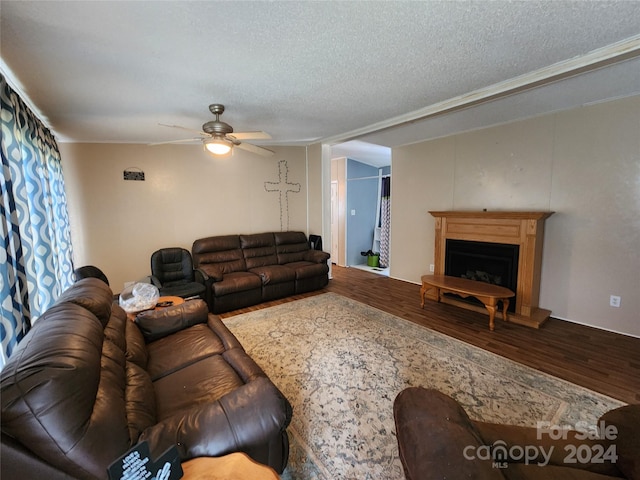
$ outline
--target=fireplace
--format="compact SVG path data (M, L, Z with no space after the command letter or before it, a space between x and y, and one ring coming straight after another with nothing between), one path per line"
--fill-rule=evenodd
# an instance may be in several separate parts
M516 293L519 252L519 245L472 241L451 239L447 239L445 250L445 275L459 277L488 283L505 287ZM480 301L473 297L462 298L454 294L445 294L453 296L463 301L480 305L484 305ZM517 301L517 297L510 299L508 311L514 314Z
M509 281L509 284L501 284L517 294L510 304L509 321L537 328L549 318L551 311L538 307L544 231L544 220L554 212L467 211L433 211L429 213L435 218L435 236L434 273L456 276L471 275L479 279L483 278L496 280L499 276L501 282ZM444 296L444 302L485 313L487 309L456 296ZM499 266L488 269L478 264L489 257L508 256L507 250L511 250L510 258L496 262ZM453 259L449 258L446 251L453 246L454 250ZM470 267L463 264L467 261L471 261ZM463 252L455 252L462 245ZM485 254L480 250L486 247Z

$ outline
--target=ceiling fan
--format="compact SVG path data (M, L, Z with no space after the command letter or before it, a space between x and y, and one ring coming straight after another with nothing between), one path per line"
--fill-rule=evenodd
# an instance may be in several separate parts
M209 121L202 125L202 131L193 130L182 126L161 124L159 125L174 128L178 128L196 133L200 136L187 139L155 143L150 145L185 143L200 141L208 153L219 156L228 154L235 147L263 156L273 156L274 152L265 148L250 143L242 142L245 140L259 140L272 139L268 133L260 131L246 132L234 132L233 127L227 123L220 120L220 116L226 110L223 104L210 104L209 109L215 116L215 120Z

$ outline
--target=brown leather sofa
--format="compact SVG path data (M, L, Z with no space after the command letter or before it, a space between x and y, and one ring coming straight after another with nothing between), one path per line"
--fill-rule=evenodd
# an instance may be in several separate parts
M543 425L540 429L472 421L461 406L452 398L436 390L429 390L419 387L411 387L401 391L394 401L394 414L400 457L407 480L454 479L569 480L640 479L640 405L628 405L607 412L600 419L597 426L601 427L598 437L594 428L587 431L590 435L552 425Z
M218 318L210 314L204 300L195 300L176 306L140 314L134 323L113 300L111 289L100 279L84 278L68 289L35 323L13 353L1 373L1 476L3 480L47 478L107 479L107 466L139 442L147 441L154 459L175 444L182 461L197 457L218 456L240 451L282 473L288 461L288 439L286 430L292 415L291 405Z
M328 253L310 248L306 235L302 232L270 232L257 234L216 236L199 239L194 242L192 248L192 255L195 267L207 275L205 296L211 312L220 313L295 294L307 292L322 288L328 284Z

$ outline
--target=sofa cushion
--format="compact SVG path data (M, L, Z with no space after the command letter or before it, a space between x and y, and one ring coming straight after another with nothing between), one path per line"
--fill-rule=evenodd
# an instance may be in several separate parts
M298 261L285 264L284 266L289 269L295 272L295 277L297 280L314 277L321 276L327 274L329 269L327 263L314 263L303 261Z
M225 348L220 339L206 324L198 324L191 327L155 341L147 345L149 357L147 370L153 382L178 370L203 359L223 352Z
M254 268L277 264L277 258L274 237L273 233L260 233L262 234L240 235L240 245L243 251L247 270L250 270Z
M212 293L217 297L228 295L255 289L261 290L262 281L257 274L249 272L234 272L225 274L223 280L212 283Z
M295 280L296 276L295 270L282 265L268 265L266 266L252 268L249 272L256 274L260 277L262 285L269 285L287 282L292 282Z
M260 445L274 441L282 442L286 448L287 443L286 428L290 422L292 411L288 401L268 378L262 377L237 388L217 401L190 408L186 408L149 428L141 435L140 441L148 441L152 456L157 456L172 445L177 445L182 460L205 456L219 456L238 451L243 451L257 456ZM269 456L262 450L262 455L258 455L257 459L274 467L277 471L282 472L286 462Z
M276 232L274 235L276 246L276 251L278 260L278 264L283 264L305 260L306 260L305 255L310 249L306 236L303 232Z
M162 420L169 417L182 410L204 404L212 403L245 384L237 373L224 359L221 355L215 355L200 360L161 378L154 382L154 386L158 400L158 419Z
M194 241L192 248L192 255L195 268L199 268L215 280L220 280L224 274L246 270L246 266L243 253L240 247L240 240L238 235L227 235L203 238Z

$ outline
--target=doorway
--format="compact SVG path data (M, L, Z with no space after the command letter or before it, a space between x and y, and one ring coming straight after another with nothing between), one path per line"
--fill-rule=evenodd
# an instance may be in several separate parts
M389 204L390 200L391 152L390 148L354 141L332 146L331 151L331 227L332 261L340 266L358 268L371 271L378 274L389 275L390 265L389 247L390 213ZM382 198L385 191L387 198Z

